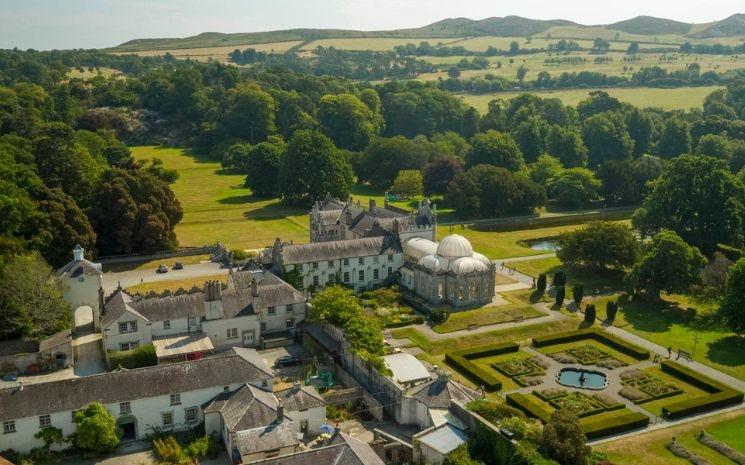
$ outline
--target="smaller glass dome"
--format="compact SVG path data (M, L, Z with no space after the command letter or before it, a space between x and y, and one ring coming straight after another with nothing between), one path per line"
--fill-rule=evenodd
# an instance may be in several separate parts
M490 267L492 264L491 260L485 256L479 253L475 252L474 252L472 256L475 259L479 261L488 267Z
M452 234L445 237L438 245L436 254L449 259L455 259L463 257L471 257L474 252L471 243L464 237L456 234Z
M462 275L474 273L479 273L488 271L488 266L483 263L475 258L467 257L463 257L456 260L451 263L450 270L456 275Z
M418 265L423 267L429 271L435 273L446 272L448 269L448 261L434 254L428 255L419 260Z

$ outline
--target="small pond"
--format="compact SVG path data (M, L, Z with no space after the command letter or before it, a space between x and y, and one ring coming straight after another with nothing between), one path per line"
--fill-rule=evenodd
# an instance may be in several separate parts
M559 250L560 248L556 240L540 240L536 241L528 241L523 244L533 250L545 251L549 251L553 252Z
M601 390L607 388L607 377L603 372L571 368L563 368L557 375L557 382L562 385L570 387L580 388L594 390Z

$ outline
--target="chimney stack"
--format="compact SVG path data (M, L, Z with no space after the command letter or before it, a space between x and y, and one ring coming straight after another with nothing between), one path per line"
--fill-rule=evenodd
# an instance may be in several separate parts
M277 406L277 422L280 423L283 421L284 417L284 411L283 404L280 400Z
M258 297L259 295L258 282L255 278L252 278L251 281L251 292L253 297Z

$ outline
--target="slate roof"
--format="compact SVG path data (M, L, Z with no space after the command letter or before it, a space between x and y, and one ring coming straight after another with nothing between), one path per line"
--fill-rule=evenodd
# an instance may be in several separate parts
M258 297L253 296L250 286L252 276L251 272L236 272L231 279L233 286L222 291L223 318L228 319L255 314L259 308L305 303L305 297L291 286L270 272L265 271L262 278L258 280ZM202 292L151 298L133 298L122 290L118 290L107 301L102 321L105 328L127 311L150 322L181 319L191 316L199 318L205 316L204 293Z
M339 465L385 465L384 461L378 457L369 445L357 439L339 432L327 445L293 454L255 462L254 465L324 465L328 464Z
M473 390L453 381L447 377L441 376L433 380L414 387L409 390L409 395L418 400L430 408L437 408L446 409L450 407L452 401L454 400L464 404L482 397L479 393Z
M100 264L94 263L84 259L80 260L74 260L68 263L61 268L57 270L58 277L75 278L84 275L88 276L97 275L102 275L103 273Z
M468 436L466 432L447 423L446 424L418 438L419 441L443 455L447 454L468 440Z
M324 406L325 404L322 397L318 393L315 388L308 386L303 386L297 385L284 390L278 391L274 393L277 398L284 406L284 410L292 417L291 412L305 410L311 408Z
M0 341L0 356L11 356L19 354L31 353L35 353L39 351L39 341L35 340L15 339L16 340Z
M397 238L389 235L384 236L337 241L312 243L297 245L283 245L282 250L282 263L286 265L332 260L398 253L402 251L401 245Z
M233 432L265 427L277 421L277 409L278 401L272 392L262 390L247 384L232 393L222 393L203 407L204 414L220 412L229 431ZM286 415L282 415L286 419L290 420Z
M236 431L233 443L234 445L242 455L246 455L291 446L300 446L300 441L296 432L297 428L295 424L291 421L285 421L278 423L274 423L264 426L246 430Z
M129 401L177 393L183 393L200 389L261 380L271 378L263 370L237 353L232 353L224 356L207 357L200 360L155 366L42 383L24 385L22 389L15 387L0 390L0 421L17 419L46 414L76 410L84 407L94 400L105 404Z
M39 342L39 352L43 352L54 348L72 341L72 331L68 329L69 330L63 330L40 341Z

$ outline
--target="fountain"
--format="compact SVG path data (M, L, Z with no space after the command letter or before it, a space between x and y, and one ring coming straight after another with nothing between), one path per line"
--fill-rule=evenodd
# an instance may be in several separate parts
M557 383L565 386L593 390L601 390L607 388L607 377L604 373L597 371L587 370L579 368L563 368L558 372L556 379Z

